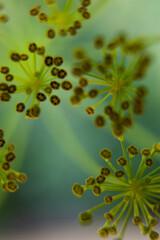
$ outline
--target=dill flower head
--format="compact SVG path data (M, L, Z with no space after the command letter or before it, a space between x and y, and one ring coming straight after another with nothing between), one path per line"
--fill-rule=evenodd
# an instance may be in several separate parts
M139 151L136 147L132 145L127 148L128 156L124 146L122 143L123 156L117 159L118 168L112 164L112 152L107 149L100 150L100 156L104 159L108 166L102 167L99 174L96 178L92 177L87 178L85 185L75 184L72 188L73 193L79 197L83 195L86 190L91 190L95 196L104 195L104 201L96 206L80 214L79 217L80 222L85 223L92 220L92 213L102 207L109 209L111 209L103 214L106 221L103 227L98 230L98 234L102 237L106 237L110 234L113 235L117 234L117 228L120 221L124 222L123 223L118 239L122 239L130 217L132 216L132 220L134 224L140 227L142 234L148 234L151 240L156 240L159 238L159 234L153 229L158 223L158 219L160 219L160 214L159 210L160 204L160 167L153 168L154 162L153 158L155 154L160 153L160 142L159 144L155 144L151 150L146 148L141 150L141 160L135 175L133 172L133 166L135 159L139 155ZM113 190L114 194L110 194ZM112 202L114 206L112 209Z
M55 36L58 31L58 34L62 36L67 36L65 35L70 34L72 36L76 35L78 30L82 27L82 23L81 22L90 18L91 16L90 11L89 13L88 8L91 4L91 0L80 0L82 1L66 0L64 1L63 6L58 6L61 4L58 4L58 0L44 0L46 7L48 11L46 12L43 11L41 5L39 5L35 7L30 10L30 15L32 16L36 16L40 22L48 25L52 27L48 29L47 33L47 37L51 39L55 37Z
M6 142L4 139L4 133L2 129L0 129L0 168L0 182L1 188L5 191L15 192L19 187L19 186L17 182L23 182L27 180L27 178L26 174L18 172L12 169L11 168L11 163L15 160L16 156L14 152L15 148L16 147L12 144L10 144L6 146Z
M6 102L10 101L12 94L19 93L24 93L26 97L23 101L17 103L16 107L16 111L20 113L25 111L25 118L38 118L41 111L40 107L40 103L46 101L47 97L49 97L50 103L54 106L60 105L60 99L55 92L60 89L61 88L68 91L72 88L72 84L67 80L63 80L67 75L67 71L61 68L61 66L63 63L63 57L59 56L52 57L52 56L45 55L45 47L43 46L38 47L36 43L30 43L28 48L29 54L20 53L14 52L10 55L10 59L17 64L18 64L22 71L22 76L18 76L10 73L10 69L6 66L2 66L0 72L4 75L5 79L5 83L3 82L0 83L0 101Z
M9 19L7 15L2 13L1 13L5 7L3 3L0 3L0 23L7 23Z
M100 104L105 103L104 112L95 118L95 123L97 127L104 127L107 115L112 122L115 135L122 135L124 128L132 126L133 117L133 113L138 115L143 113L144 98L145 98L147 92L145 87L139 84L139 81L142 80L151 61L150 56L145 52L148 42L143 40L128 41L125 36L120 36L111 41L106 44L102 38L96 38L94 42L94 47L98 50L93 57L89 57L85 51L81 49L77 49L74 53L77 62L72 70L73 74L79 78L79 85L74 88L74 94L71 98L71 102L73 105L77 105L83 100L89 98L96 102L94 105L85 107L88 115L93 115L96 109Z

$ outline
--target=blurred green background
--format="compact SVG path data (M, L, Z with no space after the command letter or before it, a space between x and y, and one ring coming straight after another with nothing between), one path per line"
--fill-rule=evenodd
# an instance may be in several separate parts
M62 100L61 105L56 108L47 103L42 104L42 112L40 118L35 120L23 118L21 114L15 112L16 97L9 103L0 103L0 128L4 128L6 142L15 144L17 157L12 166L18 170L27 173L28 181L20 186L19 190L15 193L8 193L0 192L0 228L2 239L48 239L99 239L96 232L97 228L103 224L103 210L96 213L94 223L87 227L81 227L77 219L79 213L101 202L103 197L96 197L88 192L80 199L72 194L71 187L76 182L83 184L86 177L98 174L100 167L105 165L98 152L105 147L113 150L115 162L117 157L121 155L120 143L112 135L109 128L97 129L94 125L92 117L87 116L84 110L87 102L77 107L72 107L69 101L72 92L59 91L58 93ZM88 21L84 22L83 27L75 37L57 38L53 40L46 39L45 34L47 27L39 23L36 19L29 16L29 9L41 3L41 0L4 0L5 6L4 13L9 14L10 20L7 24L0 25L0 65L9 65L12 72L16 66L9 59L9 52L14 51L26 52L28 43L34 41L41 45L47 45L47 53L54 56L61 54L64 58L64 67L70 71L74 60L72 54L74 48L82 46L92 55L93 39L97 36L103 36L106 40L110 40L120 32L124 32L131 38L150 36L160 36L160 16L159 12L160 4L159 0L152 1L148 0L93 0L94 4L91 10L92 18ZM139 148L146 147L151 147L153 143L160 141L160 70L160 43L149 48L153 61L151 66L148 70L143 83L147 86L149 93L146 99L145 112L142 117L137 117L135 126L127 132L125 141L126 145L133 144ZM67 76L76 86L77 80L71 74ZM104 2L104 6L96 10L100 2ZM160 164L158 158L156 164ZM135 231L131 227L129 231ZM139 239L142 239L139 232Z

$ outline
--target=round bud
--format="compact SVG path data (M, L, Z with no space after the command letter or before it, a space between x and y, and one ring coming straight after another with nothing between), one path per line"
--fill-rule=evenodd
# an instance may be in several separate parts
M95 89L93 89L88 92L88 96L91 98L95 98L98 94L98 91Z
M113 200L112 196L108 195L104 197L104 202L107 204L111 204Z
M123 110L127 110L129 108L129 104L130 105L128 101L124 101L123 103L122 101L121 107Z
M145 156L149 156L151 152L150 149L146 148L145 148L141 150L141 154Z
M115 171L114 173L117 178L120 178L124 176L124 172L121 170L117 170L119 171Z
M95 185L92 190L92 192L95 194L93 195L99 196L101 193L101 188L99 186Z
M79 83L81 87L86 87L88 84L88 80L85 78L81 77L79 80Z
M44 91L48 94L50 95L52 92L52 88L48 86L49 87L44 88Z
M30 110L31 118L38 118L40 114L41 111L39 106L36 104L32 106Z
M3 162L1 166L4 171L8 171L10 168L10 167L9 163L5 163L7 162L4 163Z
M81 76L83 73L83 71L81 67L79 67L75 66L72 70L72 73L76 76Z
M56 106L60 104L60 98L58 96L54 95L53 94L50 98L51 105L52 103L55 107Z
M15 93L17 89L16 85L15 85L11 84L13 85L8 86L8 93L11 94Z
M74 27L75 29L79 29L83 26L81 26L81 22L77 20L78 21L74 21Z
M21 102L21 103L16 104L16 111L20 113L24 111L25 109L25 104Z
M100 173L102 176L106 176L110 175L111 172L109 168L107 167L102 167Z
M56 56L58 57L54 57L53 60L53 64L57 66L61 66L63 63L63 58L60 56Z
M83 96L84 92L82 87L75 87L74 90L75 95L79 96L79 97Z
M36 97L38 101L42 102L46 100L46 95L43 93L39 92L39 94L38 92Z
M19 187L16 182L17 181L11 180L7 182L7 189L11 192L15 192Z
M99 184L101 184L105 182L105 177L101 175L100 175L96 177L96 182Z
M95 184L96 182L95 178L94 177L90 177L86 179L85 182L87 186L91 186Z
M108 232L107 228L104 228L104 227L98 230L98 232L99 236L103 238L108 236Z
M8 74L9 72L9 68L6 66L2 66L0 72L3 74Z
M0 101L5 102L9 102L11 98L12 97L8 94L10 93L4 92L2 93L1 93L0 97Z
M105 118L104 117L99 115L99 116L96 117L94 123L95 121L95 125L100 128L105 126Z
M137 148L138 147L136 147L132 145L127 148L128 153L132 155L133 156L135 156L139 154L139 152Z
M89 19L91 16L90 12L86 11L82 12L82 15L84 19Z
M21 173L17 176L16 180L19 182L23 182L27 180L27 175L25 173Z
M93 108L88 106L86 109L85 109L88 115L93 115L94 113L94 109Z
M152 167L154 163L152 159L151 158L147 158L145 162L145 165L148 167Z
M15 77L11 74L7 74L5 77L5 80L8 82L12 81L14 78Z
M117 231L116 227L112 226L113 227L109 227L108 230L109 234L115 235L116 233L117 235Z
M127 161L124 157L120 157L117 161L117 163L121 166L126 166L127 165Z
M62 82L61 87L63 89L68 91L72 89L72 87L73 87L71 82L66 80Z
M21 61L20 60L20 55L17 53L12 53L10 57L12 61L17 62Z
M77 196L80 197L83 195L84 191L84 187L77 183L75 183L72 188L73 193Z
M111 158L112 156L112 152L109 150L105 148L106 149L102 149L100 152L100 156L104 159L107 160Z
M39 47L37 47L37 54L43 56L45 53L45 47L43 46Z
M26 54L21 54L20 57L21 60L24 61L28 60L29 56Z
M158 240L159 236L160 235L156 232L152 230L149 235L150 239L153 240Z
M5 155L5 160L8 162L12 162L16 157L14 153L12 152L10 152Z
M51 70L51 74L54 76L57 76L58 75L58 71L59 71L57 67L53 67Z
M46 56L45 59L45 64L48 68L49 67L53 65L53 57L51 56Z
M60 83L59 83L56 81L52 81L51 80L50 85L52 88L52 89L57 90L60 88Z
M142 220L140 216L135 216L133 219L133 223L136 225L138 225L142 223Z
M54 29L49 29L47 32L47 36L48 38L53 39L55 37L55 33Z
M85 54L84 50L80 49L76 49L74 52L74 57L77 59L81 59L85 58L86 55Z
M37 47L36 43L30 43L28 49L31 53L33 53L37 51Z
M107 220L112 221L113 221L114 218L112 214L110 213L105 213L104 216Z
M103 48L104 44L104 40L100 37L99 37L97 38L96 38L94 42L94 46L99 49Z
M63 69L60 69L58 72L57 76L59 77L57 78L63 79L67 76L67 72Z
M79 96L75 95L71 97L70 100L71 104L74 105L74 106L79 104L81 100Z
M11 172L8 173L6 177L8 181L9 180L15 180L16 178L16 174L15 173L11 171Z
M75 36L77 33L77 31L75 27L73 26L68 28L68 32L71 36Z
M82 223L86 223L91 222L92 218L92 213L88 211L86 212L80 213L79 218L80 222Z

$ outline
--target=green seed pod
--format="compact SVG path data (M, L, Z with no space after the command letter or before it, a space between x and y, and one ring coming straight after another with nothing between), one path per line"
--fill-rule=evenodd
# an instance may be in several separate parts
M146 148L145 148L141 150L141 154L145 156L149 156L151 152L150 149Z
M27 175L25 173L22 173L18 174L18 175L16 179L18 182L23 182L27 180Z
M92 218L93 217L91 212L87 211L86 212L80 213L79 218L80 222L82 223L86 223L91 222Z
M104 197L104 202L107 204L111 204L113 200L112 196L108 195Z
M95 184L96 182L95 178L94 177L90 177L86 179L85 182L87 186L91 186Z
M84 191L84 187L77 183L75 183L72 188L73 193L77 196L80 197L83 195Z
M95 39L94 42L94 46L98 49L99 49L103 48L104 44L104 42L103 38L99 37Z
M108 232L113 235L117 234L117 228L114 226L108 228Z
M10 152L5 155L5 160L8 162L12 162L16 157L14 153L12 152Z
M158 219L154 218L153 217L150 221L150 226L155 227L158 223Z
M96 232L98 233L100 237L104 238L108 236L108 229L103 227L103 228L100 229Z
M15 182L17 181L11 180L7 182L7 189L11 192L15 192L19 187L17 183Z
M133 219L133 223L136 225L138 225L142 223L142 218L139 216L135 216Z
M105 177L101 175L100 175L96 177L96 182L99 184L101 184L105 182Z
M104 110L104 113L109 116L112 114L113 110L111 106L106 106Z
M101 175L106 176L110 175L111 172L109 168L107 167L102 167L100 173Z
M152 167L154 163L152 159L151 158L147 158L145 162L145 165L148 167Z
M112 221L114 220L114 218L112 214L110 213L105 213L104 216L107 220Z
M95 194L93 195L99 196L101 194L101 190L100 186L95 185L92 190L92 192Z
M112 152L109 150L105 148L106 149L102 149L99 154L100 154L101 157L106 160L110 159L112 156Z
M117 161L117 162L120 166L124 166L123 167L127 165L127 161L124 157L120 157Z
M115 171L114 173L117 178L120 178L124 176L124 172L121 170L117 170L119 171Z
M88 106L86 109L85 109L88 115L93 115L94 113L94 109L93 108Z
M133 156L135 156L139 154L139 152L137 148L138 147L136 147L132 145L127 148L128 153L132 155Z
M21 103L16 104L16 111L20 113L24 111L25 109L25 104L21 102Z
M96 126L97 127L101 128L105 126L105 118L104 117L99 115L99 116L96 117L94 121Z
M149 235L150 239L153 240L158 240L159 236L159 234L155 231L152 230Z

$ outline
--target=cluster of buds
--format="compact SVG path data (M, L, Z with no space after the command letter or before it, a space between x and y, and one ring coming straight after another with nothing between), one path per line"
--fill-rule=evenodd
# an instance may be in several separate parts
M5 14L0 14L0 23L7 23L9 19L7 15ZM2 3L0 3L0 13L4 8L4 4Z
M23 182L27 180L27 178L26 174L22 173L16 171L11 169L10 164L15 160L16 156L14 152L15 148L16 147L12 144L9 144L9 145L5 147L6 141L5 143L4 137L4 133L2 129L0 129L0 168L0 182L1 188L5 191L15 192L19 187L19 186L17 182Z
M93 194L97 196L104 194L104 201L98 205L80 214L79 217L80 222L84 223L92 221L92 212L100 208L105 207L114 203L114 207L109 212L105 212L104 217L106 221L103 227L98 230L98 234L102 237L106 237L110 234L113 235L117 234L117 227L119 222L122 221L123 215L125 217L121 231L119 235L118 239L122 239L128 222L131 215L132 215L133 223L140 227L143 235L149 234L150 240L156 240L159 238L159 234L153 229L158 223L158 219L152 216L151 212L159 218L160 218L159 208L160 206L160 190L159 192L160 184L160 167L152 169L154 163L153 158L154 154L160 153L160 143L153 146L152 150L145 148L141 150L141 160L135 175L133 173L133 169L132 158L139 156L139 151L136 147L132 145L127 148L128 156L124 147L123 149L123 155L116 161L120 168L119 170L113 165L111 160L112 156L112 152L107 149L100 150L100 156L105 160L108 165L107 167L102 167L99 175L95 178L90 176L86 181L86 185L81 185L77 183L72 187L73 192L76 196L81 197L87 189L92 190ZM110 194L111 191L119 193Z
M99 50L97 55L92 58L88 57L86 52L81 49L77 49L74 53L77 62L73 68L72 71L75 76L79 77L79 85L74 88L74 94L71 98L71 102L73 105L77 105L83 100L89 98L93 100L97 98L97 102L92 106L87 106L86 111L88 115L92 115L95 113L95 109L102 103L106 104L104 112L95 118L95 123L97 127L104 127L108 115L113 124L114 135L119 136L123 134L124 128L132 126L133 117L133 113L139 115L143 113L144 105L144 101L147 91L145 87L140 85L138 86L140 80L142 80L151 61L150 57L145 52L145 50L148 45L147 41L143 40L136 40L132 42L128 41L125 36L119 36L112 41L105 44L103 39L99 37L100 38L95 39L94 44L95 48ZM92 89L91 86L95 86Z
M45 0L45 3L48 9L48 13L46 13L41 10L41 5L39 5L35 7L30 10L30 15L32 16L36 16L40 22L54 27L47 30L47 37L51 39L53 39L58 31L59 36L65 36L68 34L72 35L70 36L74 36L78 33L77 32L82 26L81 22L84 20L89 19L91 16L90 11L89 13L88 8L91 4L91 0L81 0L81 4L73 0L66 0L64 4L63 9L58 5L58 1L56 0Z
M52 91L56 91L55 92L61 88L68 91L73 87L70 81L64 79L67 75L67 71L60 67L63 63L63 57L59 56L54 57L45 55L45 46L38 47L36 43L30 43L28 49L30 54L20 54L15 52L11 54L10 59L18 65L22 71L22 76L19 76L10 74L10 69L6 66L2 66L0 70L1 74L5 75L5 82L0 82L0 101L6 102L10 101L12 94L19 93L25 93L26 97L24 101L17 103L16 107L16 111L20 113L25 112L25 118L38 118L41 111L40 107L40 103L45 101L48 96L52 105L55 106L59 105L61 100L56 94L52 95ZM26 110L26 106L30 101L30 105ZM13 82L12 85L8 83Z

